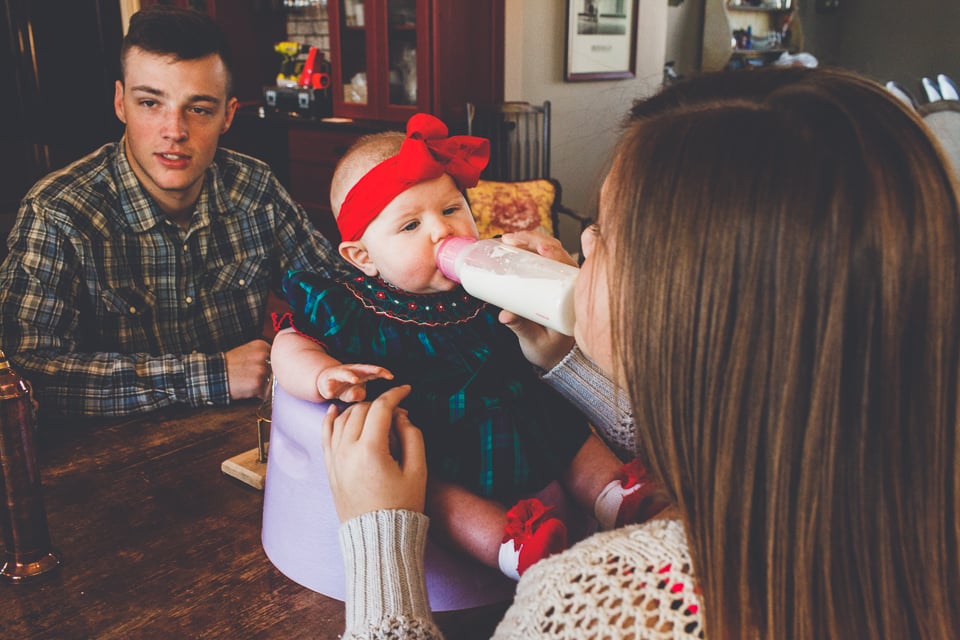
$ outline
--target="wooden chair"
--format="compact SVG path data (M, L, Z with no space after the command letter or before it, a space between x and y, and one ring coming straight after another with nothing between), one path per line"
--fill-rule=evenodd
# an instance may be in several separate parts
M482 177L490 180L513 181L550 177L550 102L546 101L541 105L534 105L528 102L507 102L489 106L478 106L468 102L466 108L468 134L489 138L491 145L491 159Z
M491 158L478 186L467 190L467 198L476 220L482 238L515 231L538 229L555 237L560 238L559 216L563 215L575 221L581 232L591 221L562 206L560 183L550 175L550 129L551 107L549 100L540 105L534 105L527 102L508 102L490 106L478 106L467 102L467 134L489 138L491 145Z

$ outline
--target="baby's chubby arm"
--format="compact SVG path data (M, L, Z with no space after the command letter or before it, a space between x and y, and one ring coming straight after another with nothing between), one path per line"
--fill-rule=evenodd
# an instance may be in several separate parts
M271 364L276 378L285 391L298 398L315 402L335 399L347 402L358 402L364 400L366 393L365 386L368 381L380 378L393 380L393 374L383 367L365 364L343 364L328 354L322 346L288 328L280 331L274 338L271 354Z

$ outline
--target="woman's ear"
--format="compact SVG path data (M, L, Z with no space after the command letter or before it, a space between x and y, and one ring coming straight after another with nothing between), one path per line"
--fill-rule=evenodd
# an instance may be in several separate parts
M345 241L340 243L339 248L340 255L347 261L368 276L377 276L379 272L376 266L371 259L362 241Z

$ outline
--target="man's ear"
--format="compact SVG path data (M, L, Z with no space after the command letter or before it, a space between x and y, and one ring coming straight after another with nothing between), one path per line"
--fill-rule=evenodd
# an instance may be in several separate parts
M362 241L345 241L340 243L339 248L339 253L344 259L364 273L369 276L377 276L379 271L371 259Z
M125 110L123 102L124 92L124 86L122 80L117 80L115 83L115 90L114 103L115 113L117 117L122 123L126 124Z
M235 97L231 97L227 102L225 112L225 120L221 130L221 135L225 134L230 128L239 105L238 99Z

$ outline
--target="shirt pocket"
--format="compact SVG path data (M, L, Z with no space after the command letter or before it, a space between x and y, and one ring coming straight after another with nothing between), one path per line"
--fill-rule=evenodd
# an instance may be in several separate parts
M157 333L153 325L155 316L156 302L155 294L151 291L136 287L126 286L101 289L97 332L100 336L104 348L109 347L109 351L118 348L122 352L156 352L158 348Z
M261 335L266 300L270 282L270 264L268 258L263 256L255 256L209 269L203 276L199 293L200 308L210 328L216 327L217 338L225 344L231 344L252 339Z

